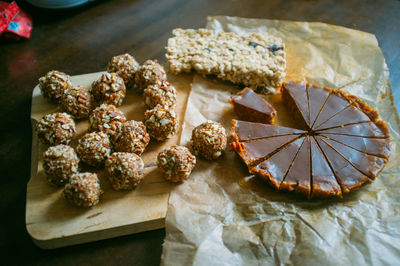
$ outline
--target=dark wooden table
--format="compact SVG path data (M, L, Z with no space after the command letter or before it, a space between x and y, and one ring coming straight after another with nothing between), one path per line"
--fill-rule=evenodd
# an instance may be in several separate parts
M164 47L173 27L198 28L204 26L208 15L222 15L276 19L326 22L374 33L377 37L384 54L391 73L391 80L397 102L399 108L400 88L400 1L359 1L353 0L339 1L323 0L319 1L257 0L195 0L166 0L162 1L128 0L101 1L100 0L81 7L63 11L44 10L35 8L24 2L17 2L34 17L34 27L31 39L16 42L0 41L0 91L1 143L0 154L1 170L0 197L1 217L0 236L1 264L74 265L121 265L159 265L165 231L159 230L55 250L41 250L34 245L25 229L25 202L26 184L29 178L30 170L31 136L30 111L32 89L37 83L38 78L50 70L57 69L72 75L95 72L103 70L108 60L114 55L128 52L132 54L141 62L149 58L155 58L165 64Z

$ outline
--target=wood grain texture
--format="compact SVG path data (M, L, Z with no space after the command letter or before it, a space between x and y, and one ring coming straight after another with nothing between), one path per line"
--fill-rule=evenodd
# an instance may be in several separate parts
M399 32L400 18L400 1L396 0L363 1L353 0L332 1L328 0L266 0L165 0L161 1L141 0L97 0L88 5L76 9L57 11L45 10L34 8L23 1L16 1L33 16L34 26L31 39L17 42L0 41L0 120L2 124L0 132L0 164L2 171L0 190L0 206L3 213L0 230L0 247L4 255L1 260L6 264L61 265L127 265L158 265L160 261L161 247L164 236L164 229L49 251L40 250L32 241L25 228L26 187L30 174L32 136L30 114L32 89L37 83L37 79L51 69L58 69L73 75L102 71L111 56L126 52L134 54L141 63L148 58L156 58L165 64L164 47L172 29L176 27L189 28L197 28L205 25L207 15L223 15L247 17L309 21L317 21L339 25L370 32L376 35L389 67L391 80L397 105L399 108L400 89L400 36Z

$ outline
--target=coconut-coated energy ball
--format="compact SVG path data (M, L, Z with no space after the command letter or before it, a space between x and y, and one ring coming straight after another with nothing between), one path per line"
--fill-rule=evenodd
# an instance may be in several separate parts
M71 176L68 183L64 186L63 194L64 198L70 203L79 207L91 207L98 204L100 200L100 197L102 193L99 180L96 173L79 173Z
M125 54L124 54L112 57L107 67L107 71L111 73L114 72L118 74L124 81L126 88L129 89L133 87L135 80L135 74L137 70L138 70L140 66L139 64L132 55L131 55L127 53Z
M158 62L157 60L146 60L140 67L137 71L135 75L135 87L136 87L138 91L143 92L148 86L157 82L158 81L165 80L167 79L165 70L164 69Z
M182 182L188 179L189 176L196 163L196 157L190 153L189 149L184 146L173 145L159 153L157 159L157 165L159 169L163 172L166 179L175 182Z
M159 141L163 141L173 136L177 132L179 123L177 116L173 108L166 106L158 105L152 109L146 111L144 115L145 115L145 125L151 137Z
M121 131L122 125L126 120L126 118L123 112L113 105L103 104L93 110L89 118L89 131L102 131L109 135L112 139L116 137L117 134Z
M36 127L38 132L38 135L42 142L46 144L51 146L61 144L69 144L72 138L76 133L76 129L75 122L69 114L65 113L53 113L44 116L43 118L39 120Z
M56 103L60 103L59 102L64 91L68 88L72 86L70 79L70 76L62 72L54 70L53 70L51 71L50 71L44 76L39 79L39 87L43 96L51 100Z
M95 167L99 167L103 166L105 161L109 156L111 152L111 143L108 136L103 132L91 132L93 133L88 133L84 135L80 140L79 138L78 144L76 148L76 151L81 161L87 164Z
M144 90L143 97L145 104L149 109L153 108L158 104L165 105L174 108L176 104L176 91L174 87L169 82L165 80L162 80L150 85Z
M216 159L222 154L226 147L227 140L226 131L224 127L220 123L213 121L208 121L201 124L193 129L192 134L191 142L193 151L195 155L199 155L209 160Z
M68 113L76 119L82 119L88 117L92 108L92 98L90 92L86 89L80 86L74 86L76 87L71 86L65 90L61 98L61 102L60 103L62 108L64 112Z
M103 103L112 104L116 106L120 106L126 94L126 89L124 81L118 74L114 73L103 73L100 78L92 83L92 88L91 92L93 97L94 103L97 106Z
M78 169L79 159L72 147L66 145L60 144L61 145L53 146L49 147L44 153L43 158L43 168L46 174L47 180L51 185L62 186L66 184L72 175L78 173Z
M134 153L140 156L144 151L150 140L150 137L143 122L139 122L132 120L129 121L125 122L122 126L121 132L117 136L114 142L114 146L116 151L121 152L127 152Z
M132 190L140 183L144 176L144 164L142 159L137 155L133 153L115 152L106 160L105 166L109 175L108 176L113 188L116 190Z

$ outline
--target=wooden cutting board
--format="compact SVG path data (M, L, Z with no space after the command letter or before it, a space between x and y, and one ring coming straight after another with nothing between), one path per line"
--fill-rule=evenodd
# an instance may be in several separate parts
M36 122L46 114L59 111L59 106L43 98L37 85L33 90L31 115L33 130L32 149L31 178L27 185L26 222L27 230L35 243L41 248L48 249L88 242L162 228L164 225L170 191L173 184L166 182L155 165L157 155L163 148L177 143L180 138L181 130L172 138L165 142L159 142L152 140L142 156L145 163L145 178L134 191L116 191L112 189L104 170L98 171L101 186L104 192L100 204L91 208L80 208L71 205L62 198L62 188L51 187L47 182L42 167L42 154L48 148L38 141L35 126ZM180 75L179 78L170 74L167 79L176 87L178 94L177 106L176 110L182 125L187 100L190 90L191 75ZM143 120L145 108L141 95L129 90L123 104L120 108L125 114L128 120ZM92 82L98 78L103 72L81 75L72 77L72 83L89 88ZM75 148L77 140L87 131L88 123L87 119L76 123L78 134L70 144Z

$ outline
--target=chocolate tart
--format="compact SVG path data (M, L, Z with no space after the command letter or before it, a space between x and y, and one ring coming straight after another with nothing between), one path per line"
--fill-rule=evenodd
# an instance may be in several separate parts
M318 197L339 197L373 181L385 166L389 159L390 149L390 136L386 124L378 118L378 113L355 96L341 91L302 82L289 82L283 84L281 91L283 101L293 113L294 119L300 119L302 129L297 129L236 120L232 121L232 131L233 141L230 145L239 155L248 168L250 173L258 175L278 190L294 192L304 195L309 198Z

